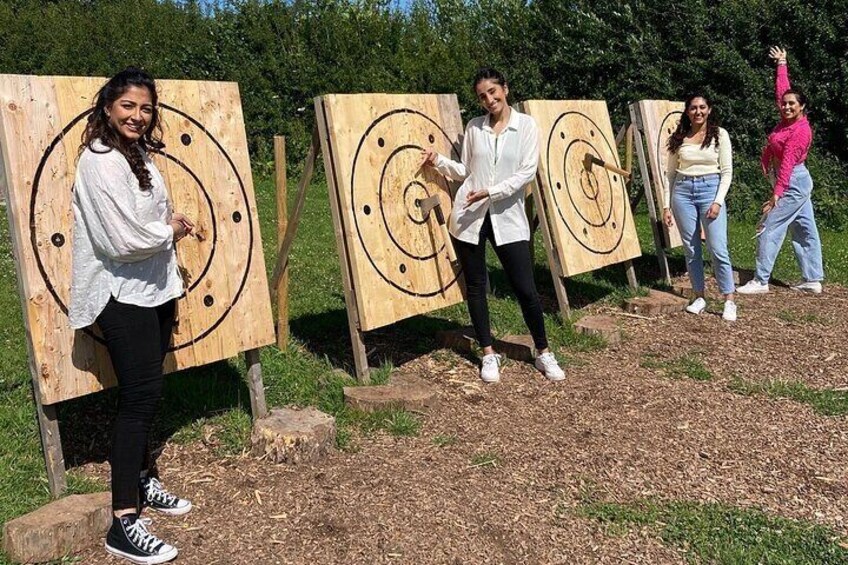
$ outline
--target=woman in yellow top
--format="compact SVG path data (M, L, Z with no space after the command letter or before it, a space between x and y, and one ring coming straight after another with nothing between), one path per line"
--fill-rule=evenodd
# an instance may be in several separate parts
M728 133L711 118L712 105L707 97L701 94L694 94L687 97L679 125L668 141L668 161L664 203L664 221L669 228L676 223L683 243L689 277L696 298L686 309L689 313L700 314L706 308L704 274L700 233L703 226L712 257L714 273L725 302L722 318L727 321L736 321L737 309L734 300L735 288L727 245L727 215L725 207L725 197L732 181L732 148Z

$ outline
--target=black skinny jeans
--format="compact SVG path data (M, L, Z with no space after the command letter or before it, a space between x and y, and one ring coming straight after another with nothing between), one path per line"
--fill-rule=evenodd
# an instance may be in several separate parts
M491 241L494 251L498 257L521 307L524 319L531 333L537 350L542 350L548 347L542 308L533 277L533 264L530 252L529 241L521 241L498 246L495 242L489 214L487 214L481 229L479 242L475 245L452 238L457 255L465 276L468 309L479 345L483 347L491 346L493 342L491 332L486 290L487 273L486 266L486 240Z
M138 508L140 474L149 464L148 441L151 428L159 407L163 385L163 362L172 334L176 301L172 300L158 307L144 307L124 304L111 299L96 321L104 336L118 382L118 412L113 432L111 451L112 505L114 510Z

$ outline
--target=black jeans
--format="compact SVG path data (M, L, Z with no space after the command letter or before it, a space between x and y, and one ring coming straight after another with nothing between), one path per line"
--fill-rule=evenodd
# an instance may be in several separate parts
M530 252L529 241L521 241L498 246L495 242L489 214L487 214L481 229L479 242L475 245L452 238L465 278L467 293L467 306L480 347L487 347L493 344L491 332L486 290L487 273L486 268L486 240L490 240L521 307L524 319L531 333L537 350L542 350L548 347L542 308L533 277L533 264Z
M138 504L140 474L149 464L148 439L153 422L159 408L163 385L163 362L171 337L174 322L176 301L172 300L158 307L143 307L119 303L112 298L96 321L104 336L118 382L118 411L113 433L111 450L112 504L114 510L137 508Z

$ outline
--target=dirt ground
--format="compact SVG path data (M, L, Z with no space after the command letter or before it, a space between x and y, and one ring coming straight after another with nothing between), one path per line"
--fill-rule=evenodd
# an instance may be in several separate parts
M739 322L723 323L719 311L697 316L681 313L649 320L619 315L625 334L624 343L597 351L571 355L564 383L549 383L529 365L512 362L502 370L502 383L483 387L471 362L441 350L401 367L420 374L439 391L440 405L424 417L419 437L397 438L384 433L355 438L356 451L338 452L313 465L273 466L246 456L221 460L203 443L168 446L159 461L167 486L191 499L196 508L185 517L154 516L153 531L180 548L179 564L371 563L681 563L684 557L646 530L611 536L595 521L577 516L575 509L586 499L625 502L649 497L751 506L787 517L810 520L846 533L848 526L848 429L845 417L820 417L807 404L734 393L727 387L732 379L801 381L814 388L848 388L848 356L843 345L848 329L848 290L830 285L822 296L800 295L779 287L768 296L739 297ZM668 377L659 365L687 354L699 359L714 376L710 382ZM85 563L116 563L97 544L82 556ZM482 454L496 456L496 466L473 466L473 459ZM433 437L456 435L454 444L438 447Z

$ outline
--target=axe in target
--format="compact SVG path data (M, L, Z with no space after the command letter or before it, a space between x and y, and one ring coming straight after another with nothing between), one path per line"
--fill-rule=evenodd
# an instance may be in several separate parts
M445 244L449 259L453 263L457 262L457 258L450 237L445 220L439 195L435 195L428 198L420 200L419 204L423 219L428 220L431 212L434 212L438 224Z
M631 173L615 165L607 163L598 157L592 154L587 152L583 160L583 164L586 170L587 171L591 172L593 165L596 165L613 172L621 175L625 178L630 178Z

